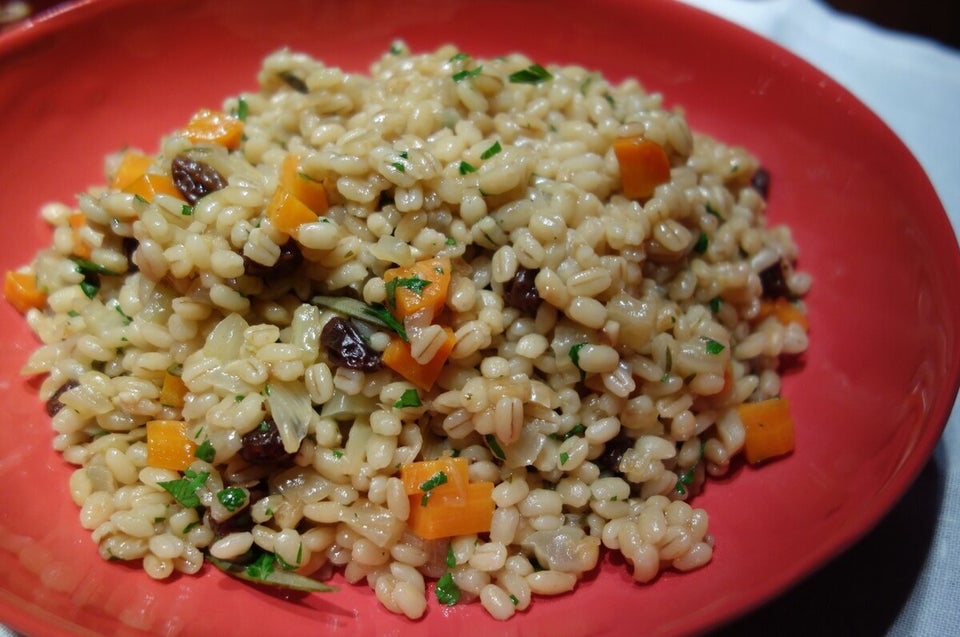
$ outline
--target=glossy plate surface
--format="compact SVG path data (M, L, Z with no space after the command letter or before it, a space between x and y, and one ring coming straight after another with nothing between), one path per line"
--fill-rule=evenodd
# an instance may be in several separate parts
M717 546L712 564L692 574L665 574L652 585L635 586L622 562L609 559L571 595L541 600L506 624L494 624L476 604L444 610L431 602L426 619L415 624L380 609L368 587L345 585L337 595L282 596L251 589L206 568L204 575L154 583L137 568L101 561L67 493L69 469L51 449L48 419L35 395L36 386L16 373L35 343L18 313L0 302L0 423L0 621L31 635L199 635L215 630L229 635L294 634L376 635L427 634L600 635L628 627L647 634L699 631L729 620L775 595L847 547L870 529L908 487L936 445L957 391L960 318L960 256L953 231L926 177L902 144L872 113L828 78L772 44L682 4L609 0L536 2L461 0L352 1L262 0L101 0L88 2L0 37L0 112L2 221L0 268L7 270L27 261L48 236L36 212L44 200L65 200L102 178L102 156L128 144L154 150L160 137L202 106L218 107L225 96L253 89L260 58L284 44L350 70L363 70L398 37L420 52L450 42L480 57L521 50L542 63L577 63L616 79L632 76L685 110L693 127L754 151L773 175L769 215L774 223L790 222L801 251L800 265L816 279L809 298L812 344L803 365L784 382L798 425L798 450L793 456L757 470L741 467L731 479L711 483L695 504L708 509Z

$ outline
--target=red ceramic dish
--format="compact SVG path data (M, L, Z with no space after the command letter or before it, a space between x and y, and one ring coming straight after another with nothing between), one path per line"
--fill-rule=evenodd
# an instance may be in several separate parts
M369 588L346 585L337 594L300 597L260 592L208 569L200 576L154 582L137 568L101 561L67 493L68 467L51 449L49 424L32 384L16 374L34 343L20 315L0 302L0 382L3 389L0 442L0 621L29 635L245 635L320 633L337 635L426 634L585 635L624 631L648 634L693 633L727 621L777 594L849 546L873 526L910 485L936 444L956 395L960 366L960 258L954 233L924 173L902 144L871 112L828 78L772 44L685 5L614 0L556 0L552 3L408 0L403 3L261 0L93 0L0 36L0 139L4 139L0 269L24 264L48 236L36 212L47 199L65 200L101 178L102 156L127 144L154 149L160 137L202 106L219 106L225 96L253 88L261 56L284 44L351 70L363 70L398 37L420 52L450 41L478 56L521 50L543 63L574 63L600 70L615 80L631 75L685 109L693 127L754 151L773 175L769 217L792 225L801 253L801 266L815 277L809 298L812 344L802 366L785 381L799 431L796 454L759 469L741 468L728 480L711 483L696 503L708 510L717 544L713 562L695 573L665 575L649 586L634 585L624 565L608 560L570 596L541 600L506 624L494 624L477 604L441 610L434 601L423 621L414 623L380 609Z

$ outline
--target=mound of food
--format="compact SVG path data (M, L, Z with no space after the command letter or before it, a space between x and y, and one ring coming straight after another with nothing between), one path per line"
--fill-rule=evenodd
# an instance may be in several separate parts
M197 573L207 561L232 574L258 582L320 591L335 573L347 583L367 582L386 609L417 619L428 609L428 582L442 605L478 600L498 620L527 608L533 597L568 592L597 564L602 547L622 553L637 582L650 582L662 569L692 570L709 562L714 547L706 512L687 504L709 477L723 475L741 455L752 464L793 451L793 427L778 372L781 356L803 353L809 340L802 302L810 277L794 270L797 252L786 227L767 227L764 215L768 175L746 151L691 132L684 118L632 79L616 84L584 68L544 66L520 54L481 60L451 47L416 55L398 42L366 75L349 73L284 49L264 59L259 91L227 99L221 110L202 109L150 154L128 148L107 159L107 182L79 196L78 204L44 206L53 237L28 266L6 274L5 291L42 343L24 365L24 374L40 375L57 451L76 468L69 482L81 519L106 559L140 560L150 578Z

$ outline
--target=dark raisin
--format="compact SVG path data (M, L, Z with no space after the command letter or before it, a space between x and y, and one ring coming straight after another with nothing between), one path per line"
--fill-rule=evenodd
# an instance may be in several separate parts
M750 185L765 199L767 199L769 193L770 181L770 174L765 168L759 167L751 178Z
M173 158L171 165L172 177L177 189L189 204L194 204L200 199L210 193L224 188L227 184L226 180L210 165L182 154Z
M260 426L245 434L241 439L242 445L240 455L246 462L257 465L282 463L291 458L293 454L288 453L285 449L276 424L271 417L262 422Z
M291 239L281 246L280 254L276 262L271 267L261 264L244 256L244 274L263 278L287 276L296 273L303 261L303 256L296 241Z
M129 272L134 272L138 271L138 267L133 260L133 255L139 245L138 240L132 237L124 237L122 240L122 250L127 259Z
M541 302L541 298L535 286L535 278L540 270L519 267L514 277L505 283L503 291L505 303L509 306L515 308L528 315L535 315Z
M791 293L786 280L789 268L790 267L781 260L776 263L763 270L758 274L762 285L762 296L765 298L791 297Z
M321 333L320 342L325 347L332 362L339 366L370 372L378 370L381 365L381 356L370 347L357 327L349 320L339 317L335 317L326 323Z
M635 440L621 432L614 438L606 443L603 452L594 462L600 470L601 474L608 475L615 475L620 473L619 466L621 460L626 450L633 447Z
M72 380L68 380L56 390L52 396L46 401L46 412L51 417L55 416L64 406L60 399L63 394L71 389L79 386L79 382Z
M209 513L205 514L205 521L214 533L215 537L220 538L233 533L250 531L253 527L254 523L250 513L249 508L245 509L230 517L224 520L218 521L213 518Z

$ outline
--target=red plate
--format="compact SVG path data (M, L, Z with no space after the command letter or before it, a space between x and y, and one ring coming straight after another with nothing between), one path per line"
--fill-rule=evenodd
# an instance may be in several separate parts
M88 2L0 37L0 137L4 142L0 187L6 231L0 237L2 270L24 263L49 236L36 215L41 202L70 197L101 178L102 156L127 144L154 149L160 137L202 106L219 106L225 96L253 88L261 56L285 44L351 70L363 70L398 37L420 52L450 42L480 57L521 50L542 63L574 63L600 70L615 80L634 75L649 89L664 92L669 105L684 105L693 127L753 150L773 175L770 219L791 224L801 249L801 267L815 276L809 303L812 343L802 368L785 380L798 428L798 450L789 458L711 485L695 503L708 509L717 544L713 562L694 574L665 574L649 586L634 585L624 565L607 561L571 595L541 600L506 624L495 624L476 604L444 610L432 603L423 622L411 622L382 610L367 587L345 585L338 594L289 597L260 592L213 572L155 583L137 568L101 561L66 490L70 468L50 449L50 426L31 384L16 374L34 343L19 314L0 302L0 381L5 392L0 414L0 486L0 621L30 635L195 635L215 631L239 637L268 634L504 634L583 635L627 629L654 635L702 630L733 618L774 596L863 536L907 489L931 453L943 429L960 379L960 253L946 215L918 164L884 124L837 84L779 47L680 3L560 0L551 3L412 0L402 2L277 0L104 0Z

